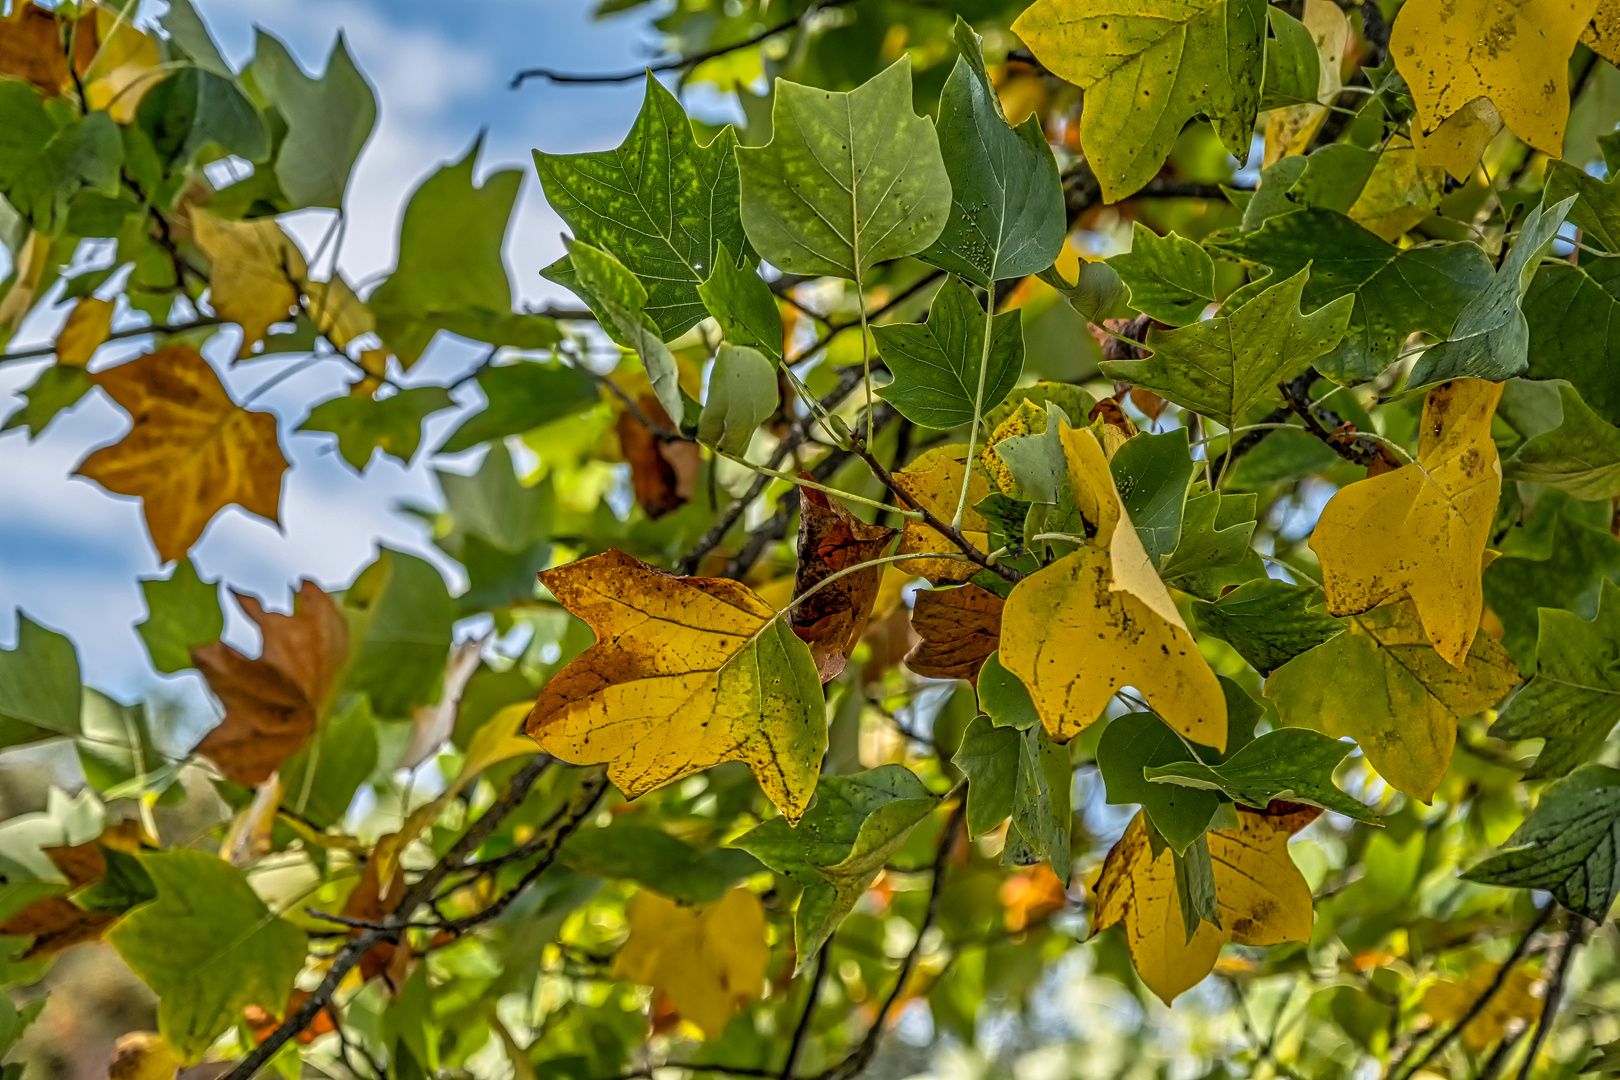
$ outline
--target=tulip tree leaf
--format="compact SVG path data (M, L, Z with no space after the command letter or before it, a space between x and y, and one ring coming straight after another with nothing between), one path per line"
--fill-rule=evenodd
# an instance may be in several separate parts
M1123 715L1110 722L1097 745L1097 763L1105 784L1108 804L1140 804L1155 828L1176 853L1183 854L1209 827L1219 800L1212 791L1150 783L1143 770L1178 762L1195 763L1194 751L1172 729L1152 713L1142 712Z
M986 312L967 285L952 277L938 290L926 324L889 324L873 328L879 350L895 379L878 394L914 423L934 429L948 429L972 422L984 356ZM1020 313L1016 309L994 317L980 413L1002 402L1021 376L1024 359L1024 341Z
M707 397L698 424L698 439L702 443L734 456L744 455L757 428L778 410L780 399L776 368L764 354L754 348L724 343L718 351L710 377Z
M586 409L600 400L600 392L595 381L583 372L564 364L522 361L512 364L485 368L476 378L488 402L485 409L467 418L439 449L441 453L460 453L481 443L525 432Z
M640 280L610 253L570 239L567 246L575 277L574 286L608 316L604 327L616 340L638 353L658 399L675 425L680 426L685 416L685 400L678 382L678 364L645 309L651 296Z
M1376 823L1379 817L1333 784L1333 769L1355 748L1350 744L1305 728L1281 728L1260 736L1214 767L1190 759L1146 767L1145 778L1154 783L1222 792L1234 801L1262 808L1275 799L1306 803L1341 813L1356 820Z
M377 450L407 464L413 459L420 442L424 419L433 413L453 407L454 403L447 391L439 386L407 388L379 401L364 395L345 395L317 405L298 430L325 432L336 435L340 455L355 471L363 471Z
M1213 262L1200 245L1173 232L1162 238L1139 221L1133 227L1131 250L1107 260L1130 290L1130 303L1133 308L1169 326L1182 326L1199 320L1205 307L1216 301Z
M1188 490L1195 468L1189 451L1186 428L1157 435L1142 433L1127 440L1110 461L1110 469L1125 509L1155 567L1174 550L1180 537Z
M1562 409L1562 422L1558 427L1528 438L1503 465L1504 478L1546 484L1584 501L1608 501L1620 494L1620 429L1600 418L1585 402L1572 386L1559 386L1558 391Z
M217 582L203 582L190 558L182 558L168 578L145 579L141 583L149 614L137 627L156 669L161 672L172 673L195 667L189 650L220 640L224 623Z
M1529 326L1529 362L1527 374L1532 379L1567 379L1593 414L1610 424L1620 424L1620 384L1612 375L1620 361L1620 338L1608 331L1611 321L1620 318L1620 257L1585 257L1579 266L1544 264L1537 270L1524 300L1523 312Z
M769 286L750 265L735 266L726 245L722 241L717 247L714 269L707 281L697 287L708 312L718 322L726 341L733 345L755 348L776 361L782 360L784 331L781 313Z
M19 616L17 645L11 650L0 650L0 748L61 736L78 735L80 728L80 669L75 648L70 640L40 626L24 616Z
M292 210L310 207L341 208L352 169L375 126L377 115L376 95L353 61L341 34L334 44L321 77L308 77L280 40L260 29L256 37L256 53L248 72L253 84L283 116L288 128L275 156L274 175Z
M1345 625L1322 610L1318 590L1267 578L1242 583L1213 602L1193 600L1192 610L1199 629L1232 645L1256 670L1266 675L1296 657L1345 631Z
M840 94L778 79L772 115L773 140L762 148L738 147L736 154L741 180L741 220L750 242L765 260L788 273L837 276L857 280L878 263L922 252L939 238L951 212L951 185L933 123L913 113L910 57L904 57L853 91Z

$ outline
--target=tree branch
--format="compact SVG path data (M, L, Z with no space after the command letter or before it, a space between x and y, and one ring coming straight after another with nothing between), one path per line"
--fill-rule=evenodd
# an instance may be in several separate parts
M1555 972L1547 990L1543 1007L1537 1022L1536 1031L1518 1075L1519 1080L1529 1080L1542 1049L1550 1033L1563 997L1575 956L1590 934L1593 924L1583 916L1572 912L1563 948Z
M111 341L157 334L175 334L206 327L225 325L225 320L213 317L201 317L184 323L151 325L115 331L108 334L106 340ZM56 343L7 353L0 354L0 364L27 359L35 359L54 355L57 350Z
M545 68L526 69L514 74L509 87L516 91L529 79L542 79L559 84L596 85L625 83L637 80L648 74L687 69L712 59L759 44L778 34L799 27L817 12L851 5L859 0L822 0L799 14L760 31L741 41L683 57L675 58L634 70L610 74L568 74Z

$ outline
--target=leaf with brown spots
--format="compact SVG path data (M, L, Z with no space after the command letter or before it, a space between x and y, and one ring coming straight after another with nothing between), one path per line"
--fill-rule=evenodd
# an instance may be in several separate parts
M911 615L912 626L921 639L903 661L914 673L929 678L974 680L987 657L998 648L1005 601L977 585L967 584L958 588L918 591Z
M656 519L684 505L694 493L701 462L701 452L695 443L663 440L627 410L619 413L615 426L624 459L630 464L632 485L638 503L649 518ZM669 416L655 396L645 393L636 401L644 416L654 423L669 426Z
M237 593L238 603L260 629L264 643L259 659L250 659L220 641L191 650L192 656L207 683L226 711L223 720L197 745L196 752L214 762L234 783L257 788L310 739L349 652L348 626L339 607L312 582L305 581L295 596L292 615L266 613L255 599Z
M1410 465L1348 485L1327 502L1309 543L1320 558L1328 609L1335 617L1362 613L1404 592L1411 596L1429 641L1449 664L1463 668L1483 613L1482 559L1501 491L1502 471L1490 429L1503 384L1475 379L1459 379L1433 388L1425 399L1417 460Z
M235 404L211 366L195 348L173 345L93 376L94 382L131 415L135 426L119 442L94 452L77 471L117 494L139 497L160 559L166 562L184 557L218 511L232 504L277 523L282 479L288 465L278 443L276 418L268 412L250 411Z
M586 622L596 634L596 643L550 679L529 717L526 730L548 753L574 764L607 764L609 778L631 798L725 761L743 760L787 820L796 822L808 806L828 740L821 683L809 650L766 601L742 584L725 579L670 576L614 549L540 574L542 581L563 607Z
M880 557L896 534L893 528L865 523L817 489L802 487L798 566L795 578L794 599L816 590L794 608L790 619L794 631L809 647L823 684L842 673L850 653L860 639L870 617L885 567L877 564L844 575L826 587L816 587L835 574Z
M1144 816L1140 811L1107 857L1092 891L1094 899L1093 933L1122 922L1135 967L1147 986L1167 1004L1210 974L1225 942L1259 946L1311 939L1312 901L1310 887L1288 854L1288 839L1320 814L1319 808L1275 801L1265 810L1238 806L1239 828L1208 833L1220 926L1202 920L1188 940L1175 881L1174 853L1167 845L1154 856Z

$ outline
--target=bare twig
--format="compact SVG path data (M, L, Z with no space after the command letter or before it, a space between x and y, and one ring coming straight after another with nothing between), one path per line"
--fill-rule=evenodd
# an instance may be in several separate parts
M224 320L213 317L200 317L187 322L175 324L161 324L130 328L109 333L105 340L111 341L157 334L176 334L202 328L224 325ZM55 355L57 348L54 342L52 344L0 354L0 364Z
M1520 1080L1529 1080L1542 1049L1550 1033L1563 997L1575 956L1590 934L1593 924L1583 916L1572 912L1563 948L1552 979L1547 990L1542 1010L1536 1022L1536 1029L1518 1076Z
M818 955L815 969L808 987L804 1005L799 1021L791 1038L787 1054L780 1074L780 1080L792 1080L794 1069L809 1032L822 987L830 965L832 942L830 937L823 945Z

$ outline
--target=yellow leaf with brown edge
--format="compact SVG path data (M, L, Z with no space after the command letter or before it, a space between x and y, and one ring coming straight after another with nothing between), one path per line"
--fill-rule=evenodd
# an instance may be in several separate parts
M1350 484L1334 495L1322 512L1309 543L1321 561L1328 611L1337 616L1361 613L1404 592L1412 598L1425 631L1437 652L1454 666L1461 667L1478 630L1483 609L1481 562L1500 495L1502 470L1489 430L1503 384L1475 379L1459 379L1430 389L1423 407L1418 456L1412 464Z
M1556 158L1561 156L1569 106L1568 64L1577 42L1598 8L1598 0L1407 0L1398 13L1391 29L1390 57L1410 89L1420 125L1427 134L1478 97L1488 97L1510 129L1533 148Z
M953 519L961 491L968 449L960 444L930 449L910 463L905 470L893 474L895 480L908 495L942 521L948 523ZM907 521L896 554L959 553L961 549L943 534L923 522ZM936 585L965 581L981 569L976 563L947 559L915 559L904 564L906 571L924 578ZM961 528L964 537L982 551L988 544L988 524L972 507L990 494L990 487L983 475L975 471L969 481L967 504Z
M1503 119L1489 99L1481 97L1476 99L1445 120L1433 132L1425 133L1418 124L1411 127L1411 137L1418 160L1423 166L1440 167L1457 180L1465 182L1472 176L1489 144L1503 128Z
M1002 613L1000 662L1025 684L1050 736L1064 742L1094 723L1118 690L1130 685L1143 694L1166 723L1198 743L1224 749L1228 733L1225 696L1151 564L1120 500L1102 448L1090 430L1065 427L1060 430L1077 507L1094 534L1086 544L1015 584Z
M876 601L885 565L878 564L851 571L853 567L879 558L897 533L895 529L863 522L818 489L802 488L797 566L793 597L806 597L794 607L789 620L794 631L808 646L824 684L841 673L866 627Z
M1174 853L1167 845L1154 857L1144 816L1140 811L1106 858L1093 891L1094 898L1093 933L1122 922L1132 960L1145 984L1167 1004L1203 980L1213 969L1225 942L1256 946L1311 939L1312 899L1309 885L1288 854L1288 839L1322 812L1318 808L1275 801L1266 810L1238 806L1239 829L1212 831L1208 835L1220 926L1201 921L1191 939L1187 938L1175 880Z
M1545 1001L1536 993L1541 985L1540 973L1523 964L1517 964L1494 992L1490 992L1501 970L1500 964L1486 962L1476 965L1464 980L1439 980L1424 990L1420 1009L1437 1023L1454 1025L1470 1014L1489 993L1489 998L1461 1031L1462 1042L1474 1053L1480 1053L1502 1040L1514 1022L1529 1023L1540 1015Z
M47 97L66 93L73 85L64 44L66 31L71 30L70 19L59 20L57 14L28 0L14 0L10 14L0 19L0 77L16 78L28 82Z
M56 340L57 361L61 364L83 368L102 344L106 342L111 329L111 321L115 308L115 303L91 297L84 297L77 301Z
M710 1040L720 1037L731 1017L746 1003L761 998L769 961L763 906L754 892L738 886L715 904L693 908L648 891L639 892L628 905L629 936L615 956L613 976L661 990L677 1014L697 1025Z
M108 1076L109 1080L172 1080L178 1074L180 1059L157 1032L136 1031L121 1036L116 1043Z
M242 326L244 336L237 358L247 357L273 324L287 320L298 304L300 291L308 279L308 267L300 250L273 220L227 221L217 219L201 208L191 209L194 240L211 262L210 303L218 317Z
M134 419L134 427L119 442L94 452L77 471L114 493L142 498L144 514L160 559L165 562L183 557L219 510L232 503L276 523L282 482L287 463L278 443L276 418L271 413L247 410L233 403L216 373L196 349L188 346L171 346L92 376L93 381Z
M596 643L549 680L529 717L527 730L549 754L576 764L607 764L611 781L630 798L725 761L746 762L766 794L789 821L797 821L809 804L828 739L821 683L809 650L767 603L742 584L725 579L671 576L615 550L610 551L541 573L541 580L562 606L586 622L596 634Z

